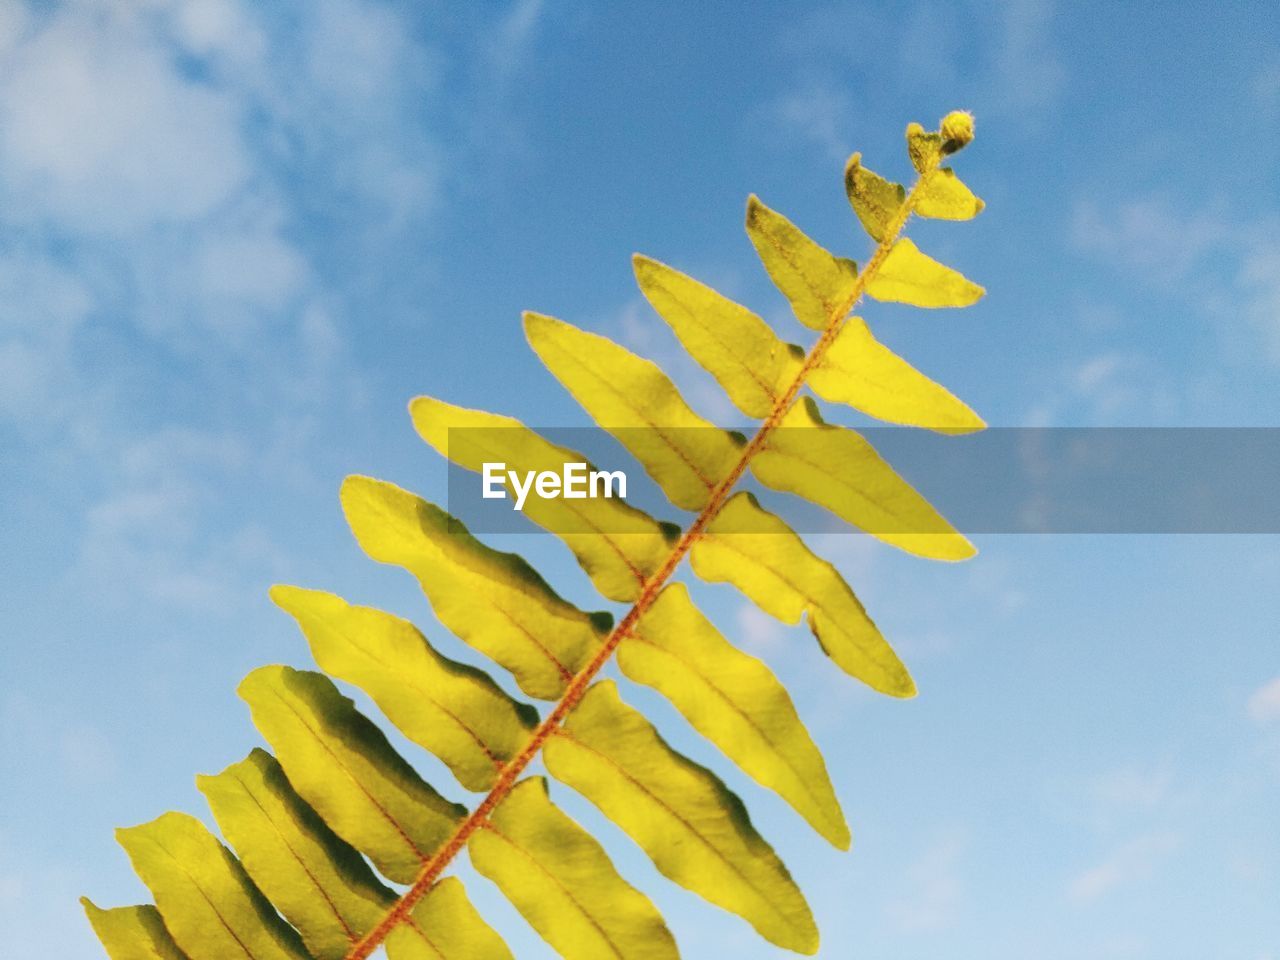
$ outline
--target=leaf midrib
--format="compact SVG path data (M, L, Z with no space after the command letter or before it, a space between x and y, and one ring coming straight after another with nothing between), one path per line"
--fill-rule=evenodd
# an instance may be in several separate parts
M845 318L864 294L869 280L875 275L913 211L925 175L937 167L940 157L932 160L911 189L874 252L855 280L845 300L830 311L828 325L808 354L788 387L754 436L744 448L737 465L721 483L652 577L643 581L641 590L627 614L619 621L591 662L577 675L560 700L535 731L524 750L504 767L497 781L473 812L459 823L450 839L425 863L419 877L376 928L363 938L344 960L366 960L393 929L408 918L414 905L423 897L473 833L487 822L487 817L512 790L524 769L530 764L584 694L591 681L610 660L619 643L628 635L641 615L646 611L710 522L719 513L753 457L779 422L842 326Z

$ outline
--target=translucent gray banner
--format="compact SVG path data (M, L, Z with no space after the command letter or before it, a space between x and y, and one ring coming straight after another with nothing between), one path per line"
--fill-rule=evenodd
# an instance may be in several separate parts
M961 437L896 427L871 427L856 431L960 533L1280 534L1280 428L994 428ZM595 428L540 428L534 432L564 452L552 451L521 430L452 428L449 432L450 456L479 468L480 461L505 464L505 471L545 470L558 459L587 465L571 470L570 487L579 490L578 473L589 488L591 471L622 471L626 478L626 503L660 520L685 525L692 514L674 507L626 448L658 443L677 451L712 449L725 441L708 430L618 430L611 433ZM487 498L483 474L451 463L446 508L474 533L533 533L541 529L530 522L530 502L515 510L519 480L493 481L499 470L492 469ZM751 491L765 508L783 518L797 533L859 532L827 510L797 496L767 488L748 469L735 489ZM851 496L872 473L867 468L839 469L820 463L804 469L829 472L823 481ZM909 516L884 515L862 526L869 533L930 533ZM780 446L806 448L805 429L795 428ZM531 511L554 528L556 510ZM598 511L605 523L602 533L624 532L609 528L611 511ZM598 477L594 493L605 495L605 479ZM527 486L527 498L536 497L536 486ZM745 430L734 441L745 442Z

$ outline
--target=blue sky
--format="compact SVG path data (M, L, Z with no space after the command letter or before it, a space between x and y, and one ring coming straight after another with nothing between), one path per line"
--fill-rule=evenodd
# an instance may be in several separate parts
M876 333L999 425L1277 425L1280 419L1280 26L1267 3L599 4L529 0L496 5L320 0L285 7L238 0L11 1L0 7L0 918L10 955L82 959L99 955L74 897L116 905L145 899L110 831L175 808L206 815L192 775L222 769L258 742L234 685L259 663L309 664L301 637L265 596L277 580L327 589L413 617L448 654L477 661L438 626L409 578L365 560L344 528L335 493L345 473L369 473L443 500L445 467L412 433L404 403L421 392L559 427L587 422L522 343L517 314L532 307L615 337L666 365L708 416L729 409L635 292L628 257L636 249L678 266L756 308L790 339L804 335L758 267L740 224L751 191L835 250L859 258L867 248L842 196L840 165L854 148L885 175L907 177L901 128L963 106L977 114L979 138L957 165L990 206L973 224L918 224L916 241L990 289L978 307L948 314L868 307ZM653 697L629 691L673 740L738 788L812 899L828 958L1274 960L1280 957L1280 597L1275 537L977 537L982 555L964 567L930 565L847 535L822 540L915 671L923 696L906 704L873 697L825 662L806 633L769 623L725 590L699 589L700 600L726 632L769 661L793 690L828 760L856 836L852 854L837 854L692 735ZM667 883L587 804L559 790L556 798L617 850L620 867L668 913L686 956L775 957L744 925ZM586 581L549 537L512 538L571 599L597 606ZM524 960L552 956L484 880L470 891ZM441 788L463 795L436 762L403 748Z

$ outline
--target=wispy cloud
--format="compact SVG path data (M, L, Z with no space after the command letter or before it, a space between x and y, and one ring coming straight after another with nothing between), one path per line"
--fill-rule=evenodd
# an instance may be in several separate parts
M1082 199L1075 208L1071 236L1077 248L1136 271L1149 281L1166 282L1183 278L1210 252L1232 234L1232 226L1218 210L1187 211L1162 198L1146 197L1104 205L1094 198Z
M1227 331L1242 332L1263 349L1257 353L1271 364L1280 365L1280 245L1275 242L1275 222L1266 218L1252 219L1232 214L1223 203L1213 202L1194 208L1189 208L1155 195L1111 202L1091 196L1076 202L1069 236L1076 250L1110 265L1141 288L1176 292L1180 302L1206 314Z
M763 111L764 120L784 134L784 143L800 138L820 148L833 160L843 162L850 153L848 134L854 113L852 97L848 92L826 81L816 80L784 93L766 105Z
M752 602L744 602L737 609L735 640L751 650L760 653L775 649L784 638L786 629L784 625L764 612Z
M1256 689L1248 699L1247 706L1248 713L1255 723L1264 726L1280 724L1280 676Z
M822 6L799 17L779 38L779 47L793 68L780 89L764 102L753 119L753 128L762 123L777 131L779 143L801 142L816 146L829 156L843 160L882 104L881 86L914 93L930 101L944 88L987 117L999 117L1004 123L1039 128L1061 97L1069 77L1053 32L1057 8L1053 0L1000 0L996 3L949 5L919 3L905 6L840 3ZM931 123L938 118L921 116L919 122Z
M997 20L996 40L991 47L993 79L1000 91L996 99L1011 114L1039 111L1049 107L1057 101L1066 85L1067 73L1061 61L1052 33L1055 5L1051 0L1003 0L993 6L992 11Z
M1266 356L1273 365L1280 366L1280 243L1265 240L1247 253L1240 266L1238 284L1244 296L1245 315L1262 343Z
M904 876L906 891L888 902L886 909L891 920L902 929L910 931L933 931L946 928L956 922L965 899L965 891L962 875L963 859L968 847L967 834L960 830L950 830L940 837L917 859L906 868Z
M437 82L434 62L394 7L365 0L320 0L286 20L244 0L178 0L161 4L6 5L0 19L0 281L0 423L37 455L79 461L83 538L74 569L98 595L132 594L205 611L218 608L240 584L236 570L260 571L278 560L268 537L249 520L228 524L218 515L216 478L247 477L269 470L306 471L317 403L361 396L363 375L349 359L347 313L368 269L382 264L437 201L441 159L418 108Z
M1027 414L1027 426L1044 427L1066 423L1106 426L1167 422L1179 413L1181 402L1168 373L1155 360L1134 351L1112 349L1092 355L1063 366L1046 384L1043 396Z
M1177 834L1170 833L1153 833L1128 841L1114 850L1098 864L1083 871L1070 881L1067 894L1074 900L1082 902L1094 901L1120 888L1145 881L1150 878L1157 866L1176 851L1181 841Z

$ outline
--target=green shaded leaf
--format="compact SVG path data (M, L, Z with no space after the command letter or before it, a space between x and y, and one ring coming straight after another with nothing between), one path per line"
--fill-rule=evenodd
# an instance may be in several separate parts
M672 750L642 715L622 702L613 683L606 680L590 688L543 751L548 772L584 795L640 845L666 877L743 918L771 943L803 953L816 953L819 936L808 906L784 865L753 827L743 803L712 772Z
M909 238L902 238L897 241L879 268L869 279L866 290L868 295L878 300L889 302L898 302L925 308L962 307L972 305L984 295L985 290L956 271L923 254Z
M907 126L906 135L909 159L917 172L924 174L936 168L942 157L943 138L936 132L927 132L919 123L912 123Z
M602 595L612 600L624 602L636 599L648 577L659 569L668 556L675 529L614 498L557 499L530 497L524 507L524 516L563 539ZM481 471L485 462L503 462L512 470L562 473L565 464L587 462L584 456L552 444L513 418L461 408L427 397L418 397L409 406L415 427L426 442L453 462L469 470Z
M411 623L376 609L351 605L333 594L278 585L270 590L273 601L296 618L320 667L329 674L362 688L404 735L440 758L468 790L483 791L491 787L501 766L521 751L538 719L536 711L513 700L484 672L441 656ZM402 503L416 499L395 488L384 490L370 481L355 489L374 495L367 499L354 492L351 499L366 507L372 503ZM467 586L470 600L489 583L477 575ZM459 533L448 536L444 549L470 546ZM405 527L387 537L393 546L404 543ZM464 591L456 583L448 585L447 574L437 588ZM353 482L344 483L344 503Z
M391 746L382 732L322 674L269 665L254 671L241 684L237 692L251 707L254 723L271 745L292 786L337 834L369 857L385 876L398 883L412 883L424 862L450 834L466 809L443 799Z
M674 504L686 510L700 510L708 501L713 490L738 462L741 450L731 434L720 430L694 412L683 399L672 381L658 366L608 339L547 316L526 312L523 317L527 339L544 364L601 427L615 436L636 458Z
M386 939L387 960L512 960L512 954L501 938L482 918L470 901L460 880L448 876L436 884L413 909L409 920L395 929Z
M753 495L742 491L730 498L689 554L694 571L706 581L732 583L764 611L788 624L796 624L807 614L809 626L825 652L846 672L881 692L898 697L913 697L917 691L910 675L834 565L816 556L783 520L763 509Z
M960 221L971 219L983 210L985 205L956 175L951 168L940 168L926 175L918 190L913 211L919 215L937 219Z
M749 197L746 224L749 236L772 281L790 302L797 319L810 328L823 330L852 307L852 293L857 279L857 266L852 260L836 257L809 238L786 218L767 207L754 196Z
M891 182L861 165L861 153L853 153L845 168L845 183L847 196L854 211L867 233L876 241L883 241L889 225L898 214L905 199L905 191L902 185Z
M848 849L850 834L821 755L798 716L789 694L763 661L736 649L694 605L683 583L669 584L617 648L619 669L631 680L651 686L666 696L700 733L709 739L750 776L788 801L823 836L840 849Z
M640 288L657 313L667 322L690 354L719 382L735 405L747 416L765 418L798 371L801 355L797 349L781 341L760 317L716 291L662 263L637 254L632 260Z
M152 905L132 906L104 909L98 907L83 896L80 901L93 928L111 960L187 960L170 935L157 909Z
M947 433L967 433L985 428L985 422L969 407L943 387L921 373L874 338L867 324L860 317L849 317L807 380L811 389L825 400L847 404L868 415L888 422L916 426Z
M871 444L856 431L823 422L814 400L805 398L795 404L751 463L751 472L768 487L804 497L886 543L922 557L951 561L968 559L977 552L971 543L957 531L875 451Z
M277 761L263 750L256 749L245 759L215 776L197 776L197 786L206 797L221 830L255 884L300 933L309 953L318 960L342 960L355 940L375 927L394 901L394 894L377 880L366 863L355 850L335 835L292 788Z
M499 886L533 928L567 960L598 960L612 956L621 960L675 960L680 954L656 907L619 875L601 845L549 800L545 778L537 777L518 783L489 818L486 827L473 834L467 845L474 868Z
M613 622L609 613L587 614L562 599L528 563L517 555L494 550L473 537L460 521L424 500L392 484L354 475L344 482L340 498L351 530L363 549L376 561L402 566L416 577L441 622L459 637L511 672L525 693L543 699L558 699L570 679L591 659ZM523 736L507 739L522 746Z
M308 960L297 932L283 922L229 851L195 818L171 811L148 823L115 831L118 840L128 855L136 873L152 893L165 925L174 941L191 960L227 960L234 957L249 960Z

